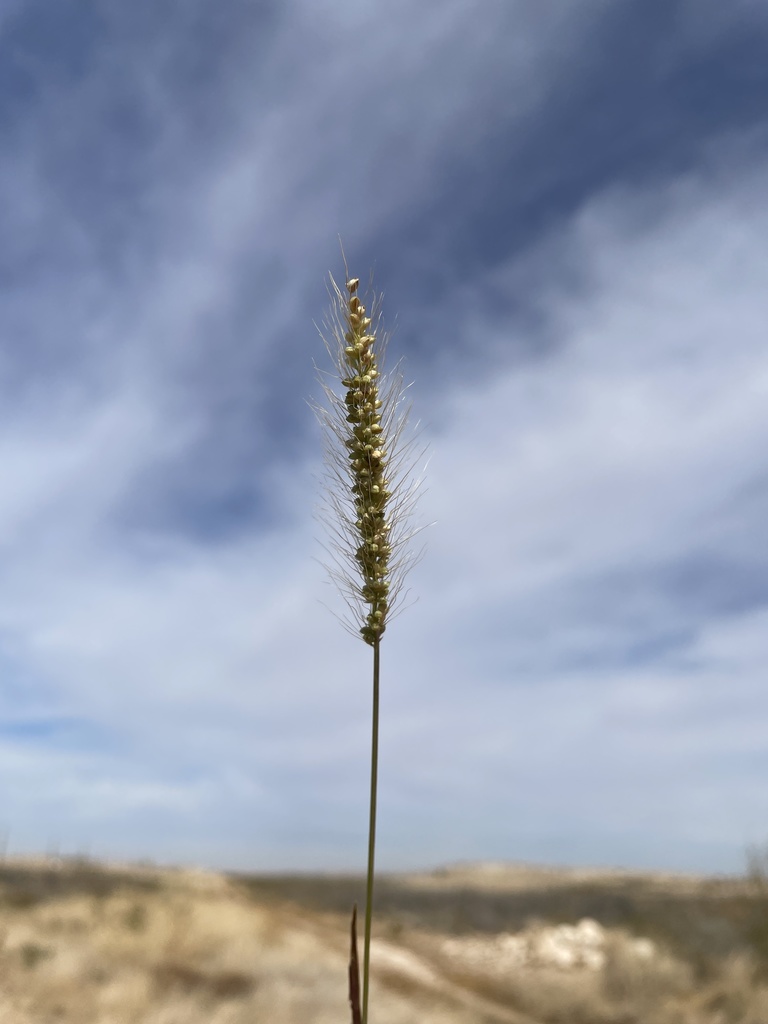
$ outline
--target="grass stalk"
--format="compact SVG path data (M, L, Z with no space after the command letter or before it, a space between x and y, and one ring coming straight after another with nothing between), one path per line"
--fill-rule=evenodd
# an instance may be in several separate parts
M373 646L373 689L370 789L369 816L369 833L366 890L366 906L364 942L363 989L362 1024L367 1024L368 1010L370 947L373 895L378 777L379 696L380 660L380 642L377 638Z
M349 999L352 1016L352 1024L362 1024L362 1015L360 999L360 984L357 942L357 905L356 902L353 906L350 934L350 957L348 973L349 977Z
M414 438L406 439L405 430L410 410L403 400L405 390L399 364L391 374L384 369L387 337L379 332L380 298L374 297L370 317L358 294L359 279L350 277L345 259L345 292L330 278L331 313L320 332L334 367L333 373L316 370L326 399L324 404L312 404L325 434L326 485L320 515L331 537L326 568L332 581L337 585L351 615L342 621L345 626L373 649L373 693L369 825L364 942L362 1010L359 1006L355 921L357 909L353 910L350 992L353 1024L368 1022L371 935L373 908L378 778L380 662L380 641L396 607L404 596L403 584L406 572L422 556L409 545L416 532L410 522L421 481L411 476L415 461Z

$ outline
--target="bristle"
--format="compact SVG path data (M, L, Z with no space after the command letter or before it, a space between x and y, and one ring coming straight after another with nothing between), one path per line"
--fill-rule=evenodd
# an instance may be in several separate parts
M394 373L385 373L383 364L387 338L378 331L379 302L374 300L371 316L357 293L359 278L348 278L345 293L330 277L330 290L333 302L331 315L324 323L329 332L321 334L336 367L343 397L326 381L327 374L318 373L330 407L315 406L316 414L326 429L328 481L323 517L333 538L338 559L327 569L355 615L354 631L373 647L382 637L400 593L405 573L418 558L407 546L415 532L407 529L420 481L408 483L412 442L403 439L408 410L402 400L404 382L397 366Z

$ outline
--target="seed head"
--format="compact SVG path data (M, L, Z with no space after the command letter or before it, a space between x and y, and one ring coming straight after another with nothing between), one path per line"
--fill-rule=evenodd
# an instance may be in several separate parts
M353 615L352 623L346 623L370 645L378 643L401 593L405 573L421 556L408 550L408 543L417 531L408 528L420 481L408 482L413 462L413 440L403 440L409 409L403 407L403 378L398 365L391 375L383 369L387 337L379 332L380 298L374 297L370 317L358 293L359 278L346 278L346 295L330 276L331 313L320 332L335 368L335 374L317 371L327 402L313 407L326 434L326 491L320 515L331 535L333 564L326 566L332 579L337 583ZM342 398L333 382L339 382L344 390Z

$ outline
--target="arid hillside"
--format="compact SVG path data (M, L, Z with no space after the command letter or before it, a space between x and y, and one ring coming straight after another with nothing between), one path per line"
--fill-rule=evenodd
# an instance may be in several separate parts
M743 880L541 868L511 865L466 865L419 874L385 876L378 880L370 1024L766 1024L768 1017L768 890L760 871ZM362 879L349 876L250 876L93 863L85 860L5 860L0 867L0 1020L5 1024L342 1024L350 1021L346 992L349 914L353 902L362 903Z

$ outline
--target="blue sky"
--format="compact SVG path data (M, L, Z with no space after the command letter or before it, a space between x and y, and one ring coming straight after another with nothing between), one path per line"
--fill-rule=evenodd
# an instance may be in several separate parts
M119 0L5 0L0 12L0 805L10 853L47 850L241 869L363 869L366 839L370 654L322 605L341 606L317 561L323 532L312 516L323 449L309 406L329 271L341 277L340 234L353 274L375 281L431 455L420 513L428 550L409 580L418 601L393 622L384 640L378 864L391 870L479 859L727 872L743 870L746 845L768 840L768 5L754 0L595 0L361 1Z

